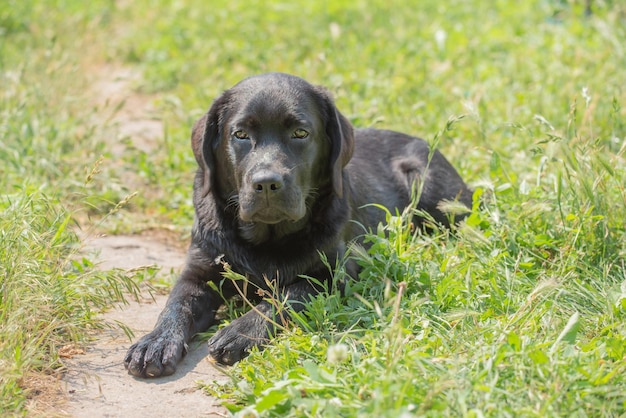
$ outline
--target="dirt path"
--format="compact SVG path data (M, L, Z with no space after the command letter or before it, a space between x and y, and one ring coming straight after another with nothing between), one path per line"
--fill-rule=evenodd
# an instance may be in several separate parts
M64 412L73 417L179 417L226 416L226 411L217 401L198 390L197 381L227 380L226 376L206 360L207 352L206 344L193 344L174 375L162 378L146 380L132 377L124 370L123 358L131 343L121 329L113 329L102 333L94 343L88 347L85 354L75 356L67 361L68 371L64 378L65 392L69 394L69 401ZM157 259L163 267L179 268L184 261L184 254L168 245L153 241L146 237L130 236L112 236L87 241L86 249L100 252L101 266L105 268L116 267L131 268L154 264ZM136 339L153 328L156 319L166 300L165 295L155 295L154 300L147 295L140 301L113 309L104 315L106 320L123 322L133 330Z
M87 348L85 353L75 355L66 361L68 370L62 383L69 399L64 411L58 412L75 417L176 417L227 416L227 412L215 399L198 390L197 381L227 380L226 376L208 361L206 344L193 344L174 375L162 378L146 380L132 377L124 369L123 358L131 342L120 328L101 333L96 341ZM113 120L119 132L118 139L126 136L144 149L154 147L156 138L164 132L160 122L154 118L154 112L150 100L132 92L131 83L136 80L136 74L124 68L106 67L101 70L102 76L95 85L102 105L114 108L121 105ZM185 260L184 252L172 244L158 239L158 234L149 234L144 236L124 236L86 237L84 241L84 252L98 254L96 258L101 269L121 268L130 269L145 266L156 265L167 271L179 271ZM167 299L164 295L145 296L138 302L134 301L105 313L103 318L110 322L119 321L127 325L135 334L133 341L151 330ZM114 141L110 144L113 155L123 151L123 144Z

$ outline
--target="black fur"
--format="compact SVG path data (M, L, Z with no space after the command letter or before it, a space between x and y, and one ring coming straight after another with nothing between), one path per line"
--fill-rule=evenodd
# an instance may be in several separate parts
M192 134L192 147L199 166L194 183L194 201L196 216L186 266L174 287L154 330L132 346L125 358L125 367L135 376L154 377L173 373L186 348L186 344L195 333L205 330L215 322L215 313L225 299L242 292L244 284L223 279L225 262L234 271L247 277L250 298L262 299L254 308L216 333L209 341L210 356L224 364L232 364L245 356L252 347L264 345L292 311L299 311L312 295L320 291L320 283L330 285L332 274L320 259L322 252L333 267L343 256L349 243L363 232L358 224L373 228L384 219L384 211L366 204L379 203L393 211L410 205L412 187L417 179L424 183L418 206L443 225L449 226L448 217L437 208L442 200L458 200L471 207L471 192L454 169L440 153L435 151L428 166L429 147L424 141L400 133L373 129L355 130L337 109L326 91L294 76L272 73L246 79L216 99L208 113L195 124ZM273 298L259 298L256 289L272 292ZM356 278L356 269L350 264L347 273ZM304 279L303 275L315 278L319 283Z

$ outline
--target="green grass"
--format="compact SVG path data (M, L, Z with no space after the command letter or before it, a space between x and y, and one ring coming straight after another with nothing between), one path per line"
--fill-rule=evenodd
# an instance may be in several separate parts
M206 386L242 415L283 416L617 416L626 413L626 253L624 231L626 215L625 167L626 113L626 8L619 2L593 1L594 15L584 17L583 2L546 0L528 2L430 1L394 4L382 1L276 2L255 6L243 1L193 3L139 0L128 2L65 0L50 5L27 1L10 1L0 6L0 232L2 408L15 414L25 411L20 377L30 370L49 370L59 365L54 353L60 344L81 340L81 332L95 325L92 314L114 297L95 284L114 279L116 272L93 273L88 260L77 265L72 252L78 242L69 227L78 213L101 218L132 192L139 192L128 207L107 218L105 228L125 231L158 221L188 232L193 217L190 188L195 162L189 146L190 127L219 93L246 76L265 71L286 71L330 88L341 111L357 126L377 126L414 133L436 144L476 189L476 207L466 223L454 232L441 231L429 236L410 234L401 218L390 217L391 224L370 236L373 250L354 254L363 268L360 282L350 283L349 295L320 297L271 346L232 367L232 384ZM100 107L88 88L104 64L133 68L143 75L133 88L152 97L165 128L153 153L130 146L119 162L104 145L115 131L102 115L112 110ZM125 176L128 169L138 173L144 187L136 191ZM85 181L97 161L101 161L98 175ZM34 322L33 307L42 317L43 329Z
M0 271L2 275L0 299L0 367L2 374L0 381L0 411L22 411L28 392L21 385L28 370L51 374L63 364L59 358L59 349L67 345L78 344L86 340L89 332L107 325L96 319L96 313L109 307L112 302L123 301L125 294L136 293L136 287L132 279L121 272L97 272L90 261L77 255L79 240L70 227L71 215L59 203L38 190L29 188L5 195L0 200Z
M97 7L87 11L75 4L73 8L51 10L44 4L17 1L1 4L0 9L0 162L0 416L25 415L32 390L28 383L33 374L55 374L63 364L58 351L65 346L78 345L88 341L93 331L106 326L96 315L136 291L136 284L142 277L141 273L127 273L120 271L98 272L90 260L81 256L76 220L92 217L104 221L108 213L117 211L127 192L101 157L105 152L103 138L107 129L95 116L95 101L86 94L88 76L85 67L102 52L90 51L88 47L102 47L97 35L90 32L88 27L101 19L101 10ZM83 233L99 225L86 220ZM30 411L48 416L53 411ZM75 37L77 29L83 35Z

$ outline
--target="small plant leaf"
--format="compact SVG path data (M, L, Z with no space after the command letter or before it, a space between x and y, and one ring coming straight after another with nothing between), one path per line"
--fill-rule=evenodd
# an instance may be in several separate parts
M557 338L551 349L551 353L555 351L557 346L560 342L564 341L570 344L574 344L576 340L577 333L580 327L580 316L578 312L575 312L569 319L566 325Z

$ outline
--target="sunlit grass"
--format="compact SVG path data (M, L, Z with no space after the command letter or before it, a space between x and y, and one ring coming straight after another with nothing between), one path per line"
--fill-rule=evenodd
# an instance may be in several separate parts
M0 411L18 411L23 408L27 393L20 384L27 371L51 373L62 365L59 361L59 350L66 345L80 344L86 340L90 332L105 325L95 317L99 312L110 307L113 302L124 301L125 295L136 293L137 289L132 275L121 272L97 272L90 261L78 255L79 239L72 230L72 214L63 209L59 203L38 190L29 187L4 196L0 199L0 322L0 369L2 377L0 383Z
M77 3L68 9L53 10L38 2L11 2L0 5L0 168L0 416L23 415L27 410L27 401L31 396L28 380L35 374L56 375L63 365L59 353L64 347L81 345L88 341L94 331L106 325L96 315L137 291L136 284L141 275L137 272L97 271L91 260L82 255L77 223L78 217L84 221L85 233L94 226L87 218L100 219L120 208L129 193L111 173L111 163L102 140L107 129L97 115L97 102L88 96L86 67L103 55L102 33L96 36L92 30L105 20L100 7L84 8Z

